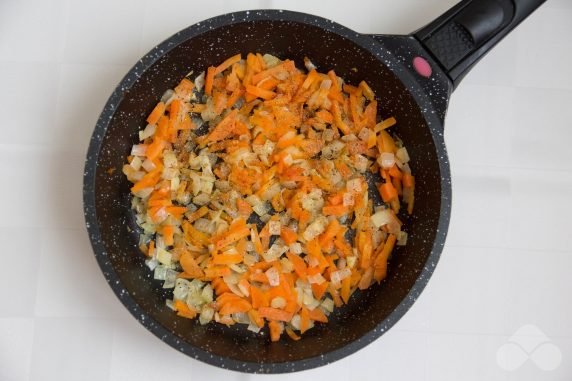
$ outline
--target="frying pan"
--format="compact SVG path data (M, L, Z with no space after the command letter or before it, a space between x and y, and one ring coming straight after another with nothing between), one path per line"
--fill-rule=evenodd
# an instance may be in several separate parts
M86 224L96 258L106 279L117 296L137 320L160 339L183 353L210 364L243 372L274 373L290 372L321 366L353 353L379 337L397 322L412 305L427 283L437 263L445 241L451 209L451 182L448 158L444 143L444 120L449 97L466 73L500 40L545 1L543 0L464 0L423 28L408 36L368 35L357 33L334 22L313 15L275 10L247 11L218 16L184 29L153 49L130 70L108 100L94 130L86 159L84 179L84 208ZM138 248L138 230L130 205L129 184L119 170L137 139L137 132L159 97L193 69L197 73L239 52L260 52L293 59L300 65L306 55L323 71L332 68L350 84L366 80L377 94L380 114L383 118L394 116L399 124L397 131L409 150L417 185L415 212L411 217L403 216L409 236L407 245L397 249L390 261L388 277L382 283L352 297L350 303L332 314L329 324L321 324L306 333L301 341L282 340L272 344L266 335L258 335L237 326L228 327L218 324L200 325L195 321L178 317L164 305L172 290L164 290L161 283L154 281Z

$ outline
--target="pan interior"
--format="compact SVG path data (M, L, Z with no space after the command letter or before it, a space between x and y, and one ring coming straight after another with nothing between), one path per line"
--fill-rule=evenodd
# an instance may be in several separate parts
M253 22L242 22L213 29L186 41L175 47L142 74L124 95L110 121L99 152L95 183L97 221L109 260L125 290L147 314L147 319L152 319L173 333L190 353L194 346L216 355L244 362L278 363L316 357L341 348L365 334L390 322L386 319L406 297L423 268L431 251L439 219L441 193L439 164L433 139L416 102L402 83L374 54L346 38L313 25L289 21L261 20ZM306 333L301 341L282 340L278 343L270 343L267 337L248 332L244 326L225 327L219 324L200 326L198 322L180 318L165 306L165 299L171 296L171 290L162 290L162 282L153 280L142 255L137 248L138 232L130 206L129 184L121 172L122 165L137 137L137 130L145 125L145 118L166 89L173 88L181 78L192 70L198 74L209 65L214 65L237 53L245 55L250 52L270 53L281 58L295 59L298 67L303 67L303 58L307 55L323 71L333 69L351 85L366 79L378 97L382 117L396 116L399 125L393 129L403 139L412 159L411 165L417 182L415 211L412 217L402 215L409 238L407 245L397 249L390 263L388 277L383 283L353 297L348 305L336 311L327 325L320 324ZM107 171L111 168L117 169L111 174Z

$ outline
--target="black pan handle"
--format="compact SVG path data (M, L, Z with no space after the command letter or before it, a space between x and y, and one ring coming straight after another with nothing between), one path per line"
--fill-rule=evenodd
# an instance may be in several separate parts
M479 60L505 36L546 0L463 0L434 21L414 33L415 36L441 66L456 87L462 79Z

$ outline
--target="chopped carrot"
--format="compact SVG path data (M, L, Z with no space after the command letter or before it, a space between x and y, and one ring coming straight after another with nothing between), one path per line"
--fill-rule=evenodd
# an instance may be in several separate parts
M243 256L239 254L219 254L215 256L213 256L211 263L217 265L228 265L241 263L243 260Z
M198 312L193 309L192 309L184 302L180 300L175 300L174 302L174 306L177 312L177 315L190 319L192 319L196 317L197 313Z
M279 340L282 333L283 328L283 324L277 321L272 320L270 321L269 322L269 328L271 340L273 342L275 342Z
M300 313L300 330L302 334L307 331L310 327L310 320L309 313L306 307L302 307Z
M225 315L229 314L242 312L246 312L252 309L252 305L248 301L244 299L235 299L223 304L218 313Z
M262 307L268 307L269 305L269 298L267 293L263 291L259 288L255 286L251 286L250 289L250 295L252 302L252 304L253 308L258 309Z
M241 198L237 198L236 202L238 211L239 214L246 218L247 218L251 215L253 211L251 205L247 202Z
M241 54L239 53L229 58L222 63L218 66L217 66L215 70L214 75L221 73L225 70L241 60Z
M328 323L328 318L320 308L316 308L312 310L308 310L308 315L310 319L316 321L324 323Z
M271 341L278 341L284 331L294 341L316 324L329 322L327 314L321 304L310 310L305 303L309 286L313 298L320 304L330 297L337 308L349 303L356 289L364 290L387 277L388 260L402 231L402 223L397 216L404 206L410 215L413 211L415 182L409 166L382 167L376 160L382 153L398 154L398 139L386 131L397 123L393 116L380 121L379 109L384 109L365 80L355 86L342 80L332 69L326 74L314 69L305 74L290 60L272 63L260 53L248 53L244 61L239 53L207 68L202 91L196 91L194 82L185 77L176 85L172 99L157 104L146 119L149 126L139 133L140 140L122 169L130 182L139 221L148 233L150 229L156 233L139 246L144 255L164 261L167 257L177 271L176 279L189 279L206 302L200 309L174 297L174 308L179 316L192 319L210 308L214 309L213 321L229 326L246 319L254 326L262 329L267 322ZM368 189L367 172L379 173L383 180L377 187L382 200L389 205L389 221L377 229L373 223L375 211ZM252 219L257 216L266 223L260 230ZM377 237L384 237L376 248ZM292 320L299 317L299 326ZM201 206L193 211L193 204Z
M378 132L386 129L396 124L396 120L394 117L390 117L375 125L375 131Z
M223 118L215 127L208 136L208 141L212 142L216 142L225 139L233 134L234 123L235 123L238 112L238 110L234 109Z
M194 89L194 83L188 79L187 78L183 78L179 84L175 87L175 93L182 99L186 101L189 101L191 97L193 89Z
M347 277L342 280L342 285L340 293L341 299L342 297L343 302L347 304L349 302L350 294L350 287L351 277Z
M397 195L397 191L395 188L391 183L392 182L388 182L381 184L379 187L379 191L381 195L384 202L389 202L397 198L398 194Z
M414 185L414 177L409 173L404 172L403 174L402 183L403 187L408 188L412 188Z
M174 241L174 226L172 225L167 225L163 227L163 232L164 240L166 245L169 246L173 245Z
M340 217L349 213L349 211L348 207L341 205L330 205L328 206L324 206L322 210L323 214L327 216L335 216Z
M215 72L216 72L216 68L211 66L207 70L207 74L205 80L205 94L210 95L212 95L212 91L213 87Z
M184 272L190 276L190 277L197 278L204 276L204 272L197 263L191 253L186 250L184 250L179 259L179 261Z
M160 117L164 114L165 110L165 105L163 102L159 102L148 116L147 121L150 124L156 124L159 120Z
M297 233L293 230L287 227L282 227L280 231L280 236L284 241L287 245L289 245L297 241Z
M158 157L162 152L165 146L165 141L163 140L157 136L154 140L148 147L146 151L146 155L148 159L152 160Z
M143 178L136 183L134 185L130 190L134 193L143 189L154 186L159 181L162 171L162 169L157 168L143 176Z
M269 320L281 321L288 322L292 319L293 314L280 309L269 307L260 307L258 310L260 316Z
M274 98L276 95L276 93L272 91L267 90L254 86L250 85L246 85L246 93L251 95L262 99L267 100Z
M285 330L287 334L292 340L297 341L301 339L301 337L294 332L290 327L286 327Z
M315 298L319 300L322 299L326 292L329 284L327 281L320 284L315 283L311 285L312 291Z
M300 279L304 280L306 279L307 267L305 261L299 256L293 253L288 253L286 254L288 259L289 259L292 264L294 268L294 270Z
M377 255L374 266L374 277L377 282L379 282L385 278L387 271L387 261L396 241L396 236L392 234L389 234L381 252Z

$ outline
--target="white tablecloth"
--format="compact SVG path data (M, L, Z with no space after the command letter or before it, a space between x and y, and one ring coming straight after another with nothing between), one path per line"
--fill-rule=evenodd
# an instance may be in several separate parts
M112 293L95 262L83 224L81 191L84 156L92 129L107 97L134 62L156 44L177 31L202 19L235 10L261 8L284 8L322 15L363 33L407 33L429 21L454 4L455 0L286 1L186 0L161 1L137 0L4 0L0 2L0 201L0 250L2 261L0 280L0 381L32 380L260 380L264 377L229 372L192 360L161 342L134 320ZM572 275L572 234L570 230L572 183L572 1L551 0L499 45L468 75L453 95L445 128L452 169L454 197L450 230L444 253L429 285L413 308L383 337L357 353L328 366L296 374L272 376L272 380L568 380L572 375Z

